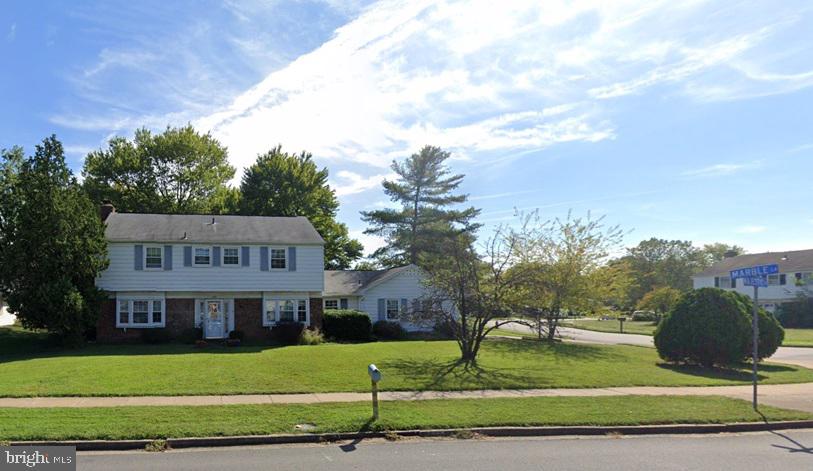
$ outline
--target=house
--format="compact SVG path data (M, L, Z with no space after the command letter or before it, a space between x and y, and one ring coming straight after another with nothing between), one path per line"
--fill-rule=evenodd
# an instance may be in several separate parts
M402 319L402 313L414 307L414 303L425 294L424 282L426 275L415 264L383 270L361 271L354 270L340 271L325 271L324 282L323 309L353 309L365 312L370 316L372 322L383 320L399 322L408 330L418 330L418 326L410 324Z
M758 303L769 311L773 311L780 305L785 302L791 301L801 294L813 294L813 249L806 250L783 252L771 252L755 254L748 254L725 258L704 271L693 276L693 285L695 289L705 287L715 287L734 290L753 298L753 287L743 285L745 280L731 280L730 275L731 270L759 265L775 264L779 265L779 273L772 275L768 275L768 287L760 288Z
M391 303L388 299L410 299L420 297L421 288L415 267L372 272L325 272L324 267L324 241L306 217L279 217L118 213L110 204L101 208L108 245L109 267L97 277L96 285L108 293L97 326L97 339L103 343L138 339L146 329L162 329L170 336L179 336L197 327L202 329L204 337L210 339L226 338L232 330L240 331L246 339L262 339L267 337L271 327L281 322L296 321L319 327L325 303L332 308L334 302L363 310L376 319L381 298L386 309ZM351 291L349 283L341 289L333 290L336 273L366 280ZM326 285L331 286L330 297L323 300Z

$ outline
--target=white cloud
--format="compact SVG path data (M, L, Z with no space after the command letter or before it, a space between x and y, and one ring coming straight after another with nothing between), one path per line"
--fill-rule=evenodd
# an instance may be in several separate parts
M337 196L344 196L363 192L375 188L379 188L384 179L392 179L397 176L394 174L381 174L365 177L353 172L345 170L341 170L336 174L339 180L344 180L330 183L335 190Z
M740 226L734 231L740 234L754 234L766 232L769 229L765 226L757 225L748 225L744 226Z
M754 169L760 167L762 163L756 162L755 162L737 164L727 163L716 164L697 169L689 170L682 173L682 176L690 178L702 178L724 176L736 173L745 170Z
M386 245L386 240L382 237L366 234L361 230L352 230L348 232L350 237L361 242L364 247L364 255L369 256L376 250Z

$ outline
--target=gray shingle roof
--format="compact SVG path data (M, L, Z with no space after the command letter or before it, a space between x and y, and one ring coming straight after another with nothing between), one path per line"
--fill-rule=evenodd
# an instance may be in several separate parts
M142 242L237 243L268 243L317 245L324 245L323 240L307 218L301 217L230 216L222 215L182 215L123 213L113 212L106 220L105 236L109 241Z
M384 277L394 275L413 267L412 265L409 265L400 267L388 269L367 271L363 270L344 270L340 271L330 270L325 270L324 275L324 285L323 296L352 295L357 295L366 288Z
M782 252L773 252L753 254L748 254L727 258L716 263L714 265L700 273L693 276L697 277L704 277L726 275L733 269L749 267L759 265L774 264L778 264L781 273L790 273L813 270L813 249Z

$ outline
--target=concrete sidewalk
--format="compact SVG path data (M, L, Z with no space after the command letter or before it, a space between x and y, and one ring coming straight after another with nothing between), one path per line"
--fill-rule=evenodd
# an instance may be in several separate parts
M143 396L121 397L49 397L27 398L0 398L0 407L35 408L64 407L170 406L236 405L241 404L307 404L370 401L370 393L315 393L311 394L220 395L200 396ZM752 390L750 385L735 386L685 387L635 387L568 389L487 390L469 391L405 391L401 392L387 391L379 393L380 399L386 401L405 400L455 399L542 397L580 397L636 395L678 395L682 396L715 395L747 400L751 399ZM813 383L765 385L759 387L761 403L778 407L813 412Z

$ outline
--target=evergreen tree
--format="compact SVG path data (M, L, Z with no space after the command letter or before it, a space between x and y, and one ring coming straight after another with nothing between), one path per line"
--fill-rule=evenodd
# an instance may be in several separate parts
M46 329L60 335L63 341L70 344L79 343L95 324L103 294L95 285L95 278L107 265L105 236L97 205L93 204L78 184L65 163L63 147L54 135L37 145L34 156L24 159L19 148L3 154L0 199L0 267L0 287L11 311L15 313L25 327Z
M346 269L363 254L363 246L357 240L350 238L347 226L336 220L339 203L334 191L327 183L328 173L326 168L319 169L313 160L310 153L303 152L297 156L282 151L280 145L268 152L259 156L256 162L245 170L241 186L240 213L246 215L279 216L304 216L308 218L325 241L325 269Z
M419 153L411 155L403 164L393 161L391 168L398 176L397 181L383 181L384 191L391 200L400 204L400 209L382 209L362 213L362 219L371 226L364 233L386 237L387 244L372 255L384 266L395 266L407 263L420 264L422 257L437 252L441 240L460 236L471 237L480 225L471 221L479 214L479 210L472 207L457 209L450 207L467 201L468 194L454 194L465 176L451 173L445 162L451 154L437 147L425 146Z

